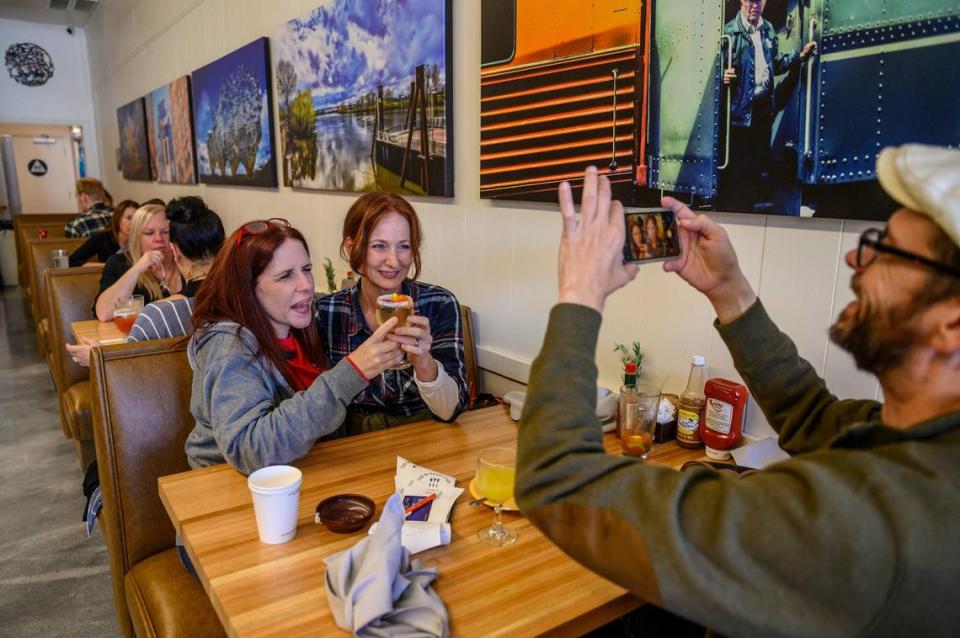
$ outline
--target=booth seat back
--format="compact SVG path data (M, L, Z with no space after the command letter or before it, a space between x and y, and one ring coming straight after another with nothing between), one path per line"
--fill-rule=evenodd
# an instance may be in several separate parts
M68 354L65 347L67 343L74 343L72 332L72 322L94 318L89 307L98 289L102 266L76 268L48 269L45 273L45 287L47 294L47 312L50 328L48 334L50 353L50 369L58 395L62 425L65 436L74 439L83 471L93 459L92 408L90 394L89 369L76 364Z
M186 438L195 424L189 409L192 377L183 338L97 347L91 351L91 385L94 435L103 501L101 520L110 555L115 601L122 628L130 621L123 579L140 562L175 546L175 532L158 495L158 477L189 470L184 448Z
M28 252L28 267L30 271L30 283L25 293L29 298L29 309L37 328L37 347L38 355L45 359L48 359L48 340L49 322L45 321L47 308L45 288L44 271L53 266L53 258L51 252L57 249L63 249L70 253L86 240L80 239L57 238L44 240L36 239L27 240Z
M26 271L26 246L25 239L30 238L37 238L41 228L46 229L48 238L65 237L65 224L75 217L78 213L60 213L62 214L13 215L15 244L17 253L19 285L27 286Z
M480 392L479 379L475 339L473 327L473 320L471 308L468 306L460 304L461 332L463 336L464 348L464 363L469 392L471 406Z
M52 250L61 249L71 253L87 240L79 238L72 238L56 237L45 239L30 238L26 240L27 251L28 287L28 294L30 298L30 311L37 325L45 315L43 283L43 271L53 266Z

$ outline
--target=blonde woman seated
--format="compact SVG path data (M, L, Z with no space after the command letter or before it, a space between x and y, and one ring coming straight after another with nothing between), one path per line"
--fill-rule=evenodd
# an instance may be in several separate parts
M106 262L101 276L100 287L95 305L95 314L100 321L111 321L117 300L133 294L142 295L146 304L180 292L183 286L183 280L174 262L169 239L169 223L162 205L144 205L137 210L131 221L128 249L109 258Z

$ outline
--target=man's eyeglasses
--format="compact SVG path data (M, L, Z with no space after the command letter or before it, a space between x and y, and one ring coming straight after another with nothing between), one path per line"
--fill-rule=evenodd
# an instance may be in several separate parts
M864 230L859 239L856 260L857 269L865 268L876 260L878 254L883 253L891 255L932 268L940 273L960 278L960 269L955 268L914 253L906 251L882 242L887 231L874 228Z
M285 227L289 227L290 223L286 220L281 218L271 218L266 220L255 220L243 225L239 230L236 237L235 244L238 248L246 237L257 235L263 233L272 225L276 225Z

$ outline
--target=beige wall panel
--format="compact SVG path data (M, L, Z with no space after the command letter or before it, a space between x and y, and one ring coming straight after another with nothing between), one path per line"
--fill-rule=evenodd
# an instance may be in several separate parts
M832 392L841 398L873 398L879 390L879 385L875 377L857 369L851 356L832 343L828 341L825 367L823 376ZM831 316L831 321L837 317L841 311L854 297L849 283L854 271L842 262L837 272L836 291ZM877 226L877 222L856 222L848 221L843 224L840 251L842 259L849 250L856 248L859 235L864 229Z

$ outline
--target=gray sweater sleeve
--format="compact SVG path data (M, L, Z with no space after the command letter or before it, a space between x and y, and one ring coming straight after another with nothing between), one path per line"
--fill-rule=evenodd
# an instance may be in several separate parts
M346 406L368 384L346 359L322 374L306 390L287 396L289 388L279 385L272 367L260 358L253 358L247 349L235 347L240 343L235 335L223 334L214 335L204 347L214 355L195 371L194 392L199 378L203 398L208 404L209 425L219 455L245 475L267 465L289 463L304 456L319 438L338 429L345 418Z

